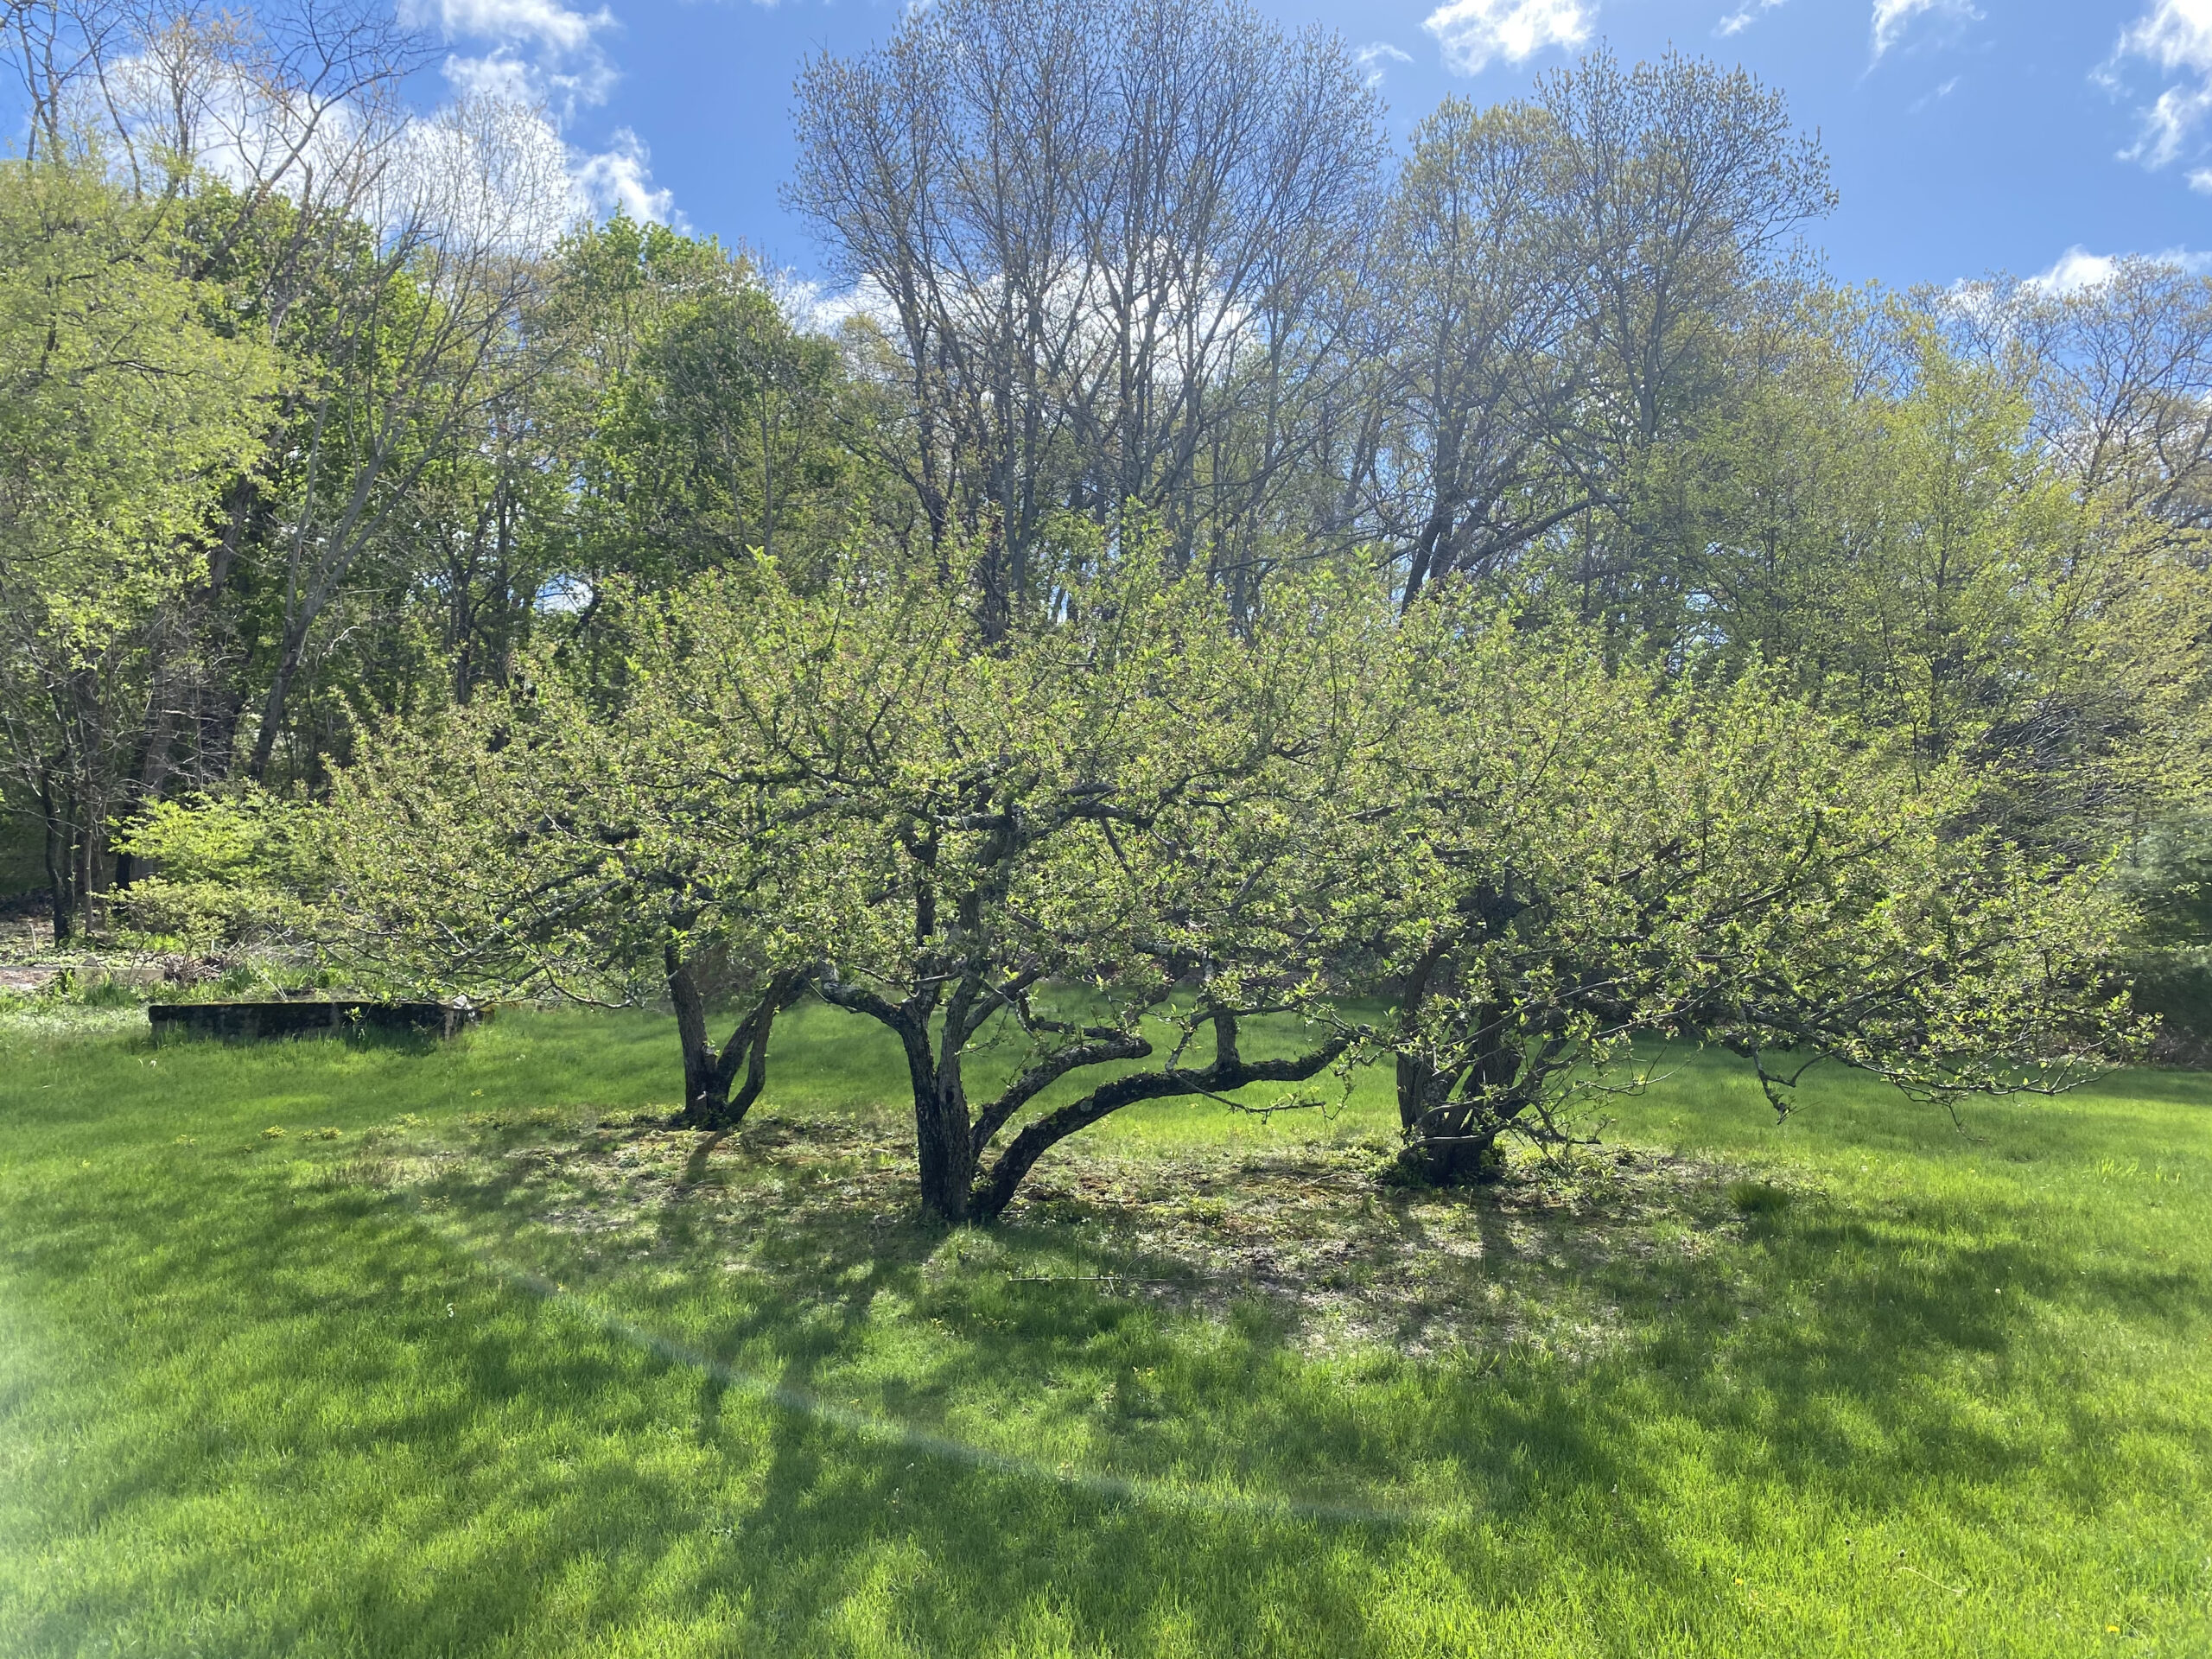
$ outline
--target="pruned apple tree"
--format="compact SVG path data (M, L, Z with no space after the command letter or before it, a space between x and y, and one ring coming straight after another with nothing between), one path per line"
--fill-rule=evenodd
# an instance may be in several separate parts
M1331 710L1351 694L1354 620L1387 613L1286 585L1283 611L1264 628L1235 628L1213 583L1170 571L1141 550L1072 579L1058 615L1013 634L988 627L963 583L860 574L805 596L768 581L704 583L690 598L692 624L722 641L705 724L780 780L823 849L835 848L845 907L820 932L814 988L826 1002L880 1024L898 1040L910 1075L922 1204L945 1220L995 1217L1044 1152L1125 1105L1313 1078L1348 1052L1356 1033L1333 1014L1330 907L1316 851L1346 759ZM1249 1022L1273 1015L1315 1022L1296 1052L1266 1058L1247 1053ZM982 1097L970 1096L971 1057L1011 1041L1020 1055L1012 1077Z
M697 684L714 683L717 649L673 602L639 601L624 616L627 654L615 687L582 682L550 652L529 662L504 696L484 696L434 721L392 726L337 776L322 821L346 944L364 960L411 983L490 996L535 992L585 1003L627 1002L664 995L675 1012L684 1077L683 1125L715 1130L734 1127L760 1095L772 1022L809 985L849 861L823 837L839 827L793 796L791 780L703 722ZM736 1007L727 1038L713 1041L710 1004L727 997Z
M1999 781L1962 767L1916 768L1789 695L1778 677L1758 668L1728 680L1608 659L1602 641L1561 626L1529 632L1511 619L1441 594L1408 615L1373 684L1376 698L1401 710L1364 775L1374 810L1350 815L1339 853L1368 870L1369 976L1392 998L1387 1031L1409 1163L1436 1179L1493 1176L1507 1135L1555 1143L1573 1137L1571 1107L1600 1091L1638 1086L1637 1046L1673 1039L1719 1045L1750 1058L1778 1111L1808 1065L1831 1060L1872 1073L1923 1099L2063 1088L2137 1048L2143 1033L2108 970L2126 919L2098 865L2041 865L1977 823L1976 801Z

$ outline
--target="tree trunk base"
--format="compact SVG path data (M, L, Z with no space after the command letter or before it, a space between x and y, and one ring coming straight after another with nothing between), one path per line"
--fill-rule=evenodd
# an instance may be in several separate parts
M1486 1139L1417 1140L1404 1147L1389 1174L1395 1185L1432 1187L1491 1186L1504 1179L1505 1158L1494 1136Z

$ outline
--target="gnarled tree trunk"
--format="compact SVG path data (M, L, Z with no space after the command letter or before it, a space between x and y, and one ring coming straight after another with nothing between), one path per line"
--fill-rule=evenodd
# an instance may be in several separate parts
M931 1030L938 1003L937 983L931 981L897 1004L864 988L842 980L832 969L823 973L817 985L822 997L831 1004L878 1020L899 1039L907 1063L912 1087L921 1199L925 1211L936 1219L956 1224L966 1220L975 1161L963 1066L964 1046L981 1022L969 985L955 994L938 1033Z

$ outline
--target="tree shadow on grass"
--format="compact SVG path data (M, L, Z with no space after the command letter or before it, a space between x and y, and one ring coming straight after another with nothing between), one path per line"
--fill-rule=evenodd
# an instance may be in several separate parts
M2212 1290L2184 1273L2066 1267L2015 1239L1974 1239L1970 1217L1869 1221L1817 1196L1739 1226L1719 1250L1693 1254L1612 1236L1607 1213L1513 1217L1482 1195L1451 1206L1389 1201L1338 1224L1404 1256L1445 1254L1444 1231L1477 1242L1459 1285L1509 1277L1524 1301L1603 1306L1615 1318L1586 1354L1541 1330L1474 1328L1474 1341L1409 1363L1373 1342L1315 1360L1298 1344L1300 1305L1262 1278L1210 1279L1200 1256L1057 1219L946 1241L903 1211L904 1170L859 1168L849 1161L818 1183L828 1202L782 1205L753 1234L743 1274L709 1306L682 1273L675 1287L621 1286L642 1318L688 1332L732 1363L791 1366L797 1389L851 1401L851 1411L1113 1478L1222 1483L1321 1506L1426 1510L1511 1484L1535 1448L1579 1481L1617 1483L1611 1457L1579 1475L1584 1443L1629 1449L1631 1465L1653 1421L1742 1440L1732 1454L1792 1484L1874 1498L1904 1479L2001 1481L2041 1455L2032 1443L1990 1432L1977 1398L1928 1380L2008 1357L2023 1300L2065 1302L2157 1324L2212 1314ZM744 1229L674 1202L654 1212L644 1257L662 1269L728 1249ZM1689 1206L1713 1230L1723 1227L1709 1191ZM509 1189L499 1205L529 1210Z
M75 1286L86 1346L48 1392L16 1408L69 1447L29 1464L41 1526L0 1626L22 1653L69 1652L132 1631L150 1652L554 1652L658 1623L749 1651L976 1651L1026 1643L1145 1652L1190 1630L1205 1653L1389 1651L1394 1586L1410 1555L1444 1564L1465 1604L1510 1610L1571 1564L1686 1613L1718 1605L1707 1561L1668 1518L1687 1462L1872 1516L2032 1477L2086 1513L2114 1496L2083 1459L2055 1481L2037 1441L2001 1432L1961 1375L2065 1414L2063 1390L2018 1375L2017 1349L2031 1303L2169 1328L2212 1320L2212 1287L2183 1273L2051 1256L1964 1213L1866 1211L1810 1194L1747 1222L1700 1195L1707 1247L1615 1236L1611 1211L1518 1211L1487 1194L1445 1204L1370 1195L1311 1218L1514 1281L1517 1294L1617 1311L1603 1342L1580 1356L1529 1330L1410 1360L1380 1341L1316 1353L1301 1344L1300 1303L1255 1280L1215 1297L1206 1264L1245 1259L1205 1211L1175 1238L1044 1211L990 1235L944 1235L903 1208L904 1168L823 1129L830 1165L806 1175L764 1156L682 1191L644 1157L620 1176L634 1207L598 1233L580 1225L576 1173L510 1136L500 1156L435 1175L395 1197L238 1154L96 1194L60 1192L18 1213L6 1271L54 1296Z

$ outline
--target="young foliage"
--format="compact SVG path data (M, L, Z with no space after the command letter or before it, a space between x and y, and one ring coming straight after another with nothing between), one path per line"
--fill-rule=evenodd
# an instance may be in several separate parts
M92 893L104 885L110 815L125 805L159 683L156 664L179 607L206 573L213 512L223 489L251 461L279 378L276 355L208 326L213 296L178 272L177 223L168 204L133 200L105 179L103 154L88 146L0 164L0 585L9 600L0 620L0 766L41 823L57 938L92 921Z
M642 603L632 612L625 686L613 706L541 655L504 696L485 696L433 723L393 726L336 779L323 824L353 944L371 960L416 982L490 996L533 989L581 1001L632 1001L647 987L665 991L677 1012L685 1080L684 1122L726 1128L741 1119L765 1081L766 1047L774 1016L804 989L822 937L841 916L849 855L825 842L837 826L807 810L769 756L745 753L696 693L697 681L714 682L719 658L676 607ZM709 1004L731 996L742 1008L732 1035L717 1048L709 1035Z
M1487 1173L1509 1132L1554 1141L1570 1134L1561 1113L1576 1098L1613 1087L1637 1039L1712 1040L1756 1058L1778 1111L1804 1065L1825 1058L1872 1072L1923 1098L2065 1087L2087 1066L2129 1052L2140 1034L2103 974L2126 918L2095 868L2044 868L1973 819L1986 782L1955 766L1911 772L1788 694L1783 677L1758 665L1733 679L1668 678L1649 666L1607 666L1597 641L1560 628L1535 633L1440 598L1408 619L1396 643L1391 696L1407 709L1403 734L1377 766L1378 807L1356 850L1372 877L1402 1123L1417 1163L1443 1178Z
M810 599L777 582L707 584L689 612L702 639L715 639L714 728L786 779L810 819L830 825L848 905L820 941L819 995L892 1030L908 1059L925 1206L948 1219L997 1214L1043 1151L1128 1103L1311 1077L1346 1051L1351 1034L1335 1029L1290 1060L1248 1060L1239 1049L1239 1022L1262 1013L1310 1009L1326 983L1313 887L1316 825L1333 772L1314 707L1349 674L1330 607L1314 602L1248 636L1230 628L1217 588L1140 556L1074 590L1066 613L1052 625L994 639L959 583L854 576ZM993 1025L1025 1048L1015 1077L990 1100L970 1101L966 1064ZM1048 1110L1024 1116L1046 1089L1099 1066L1154 1061ZM1162 1061L1154 1046L1163 1019L1179 1039Z

